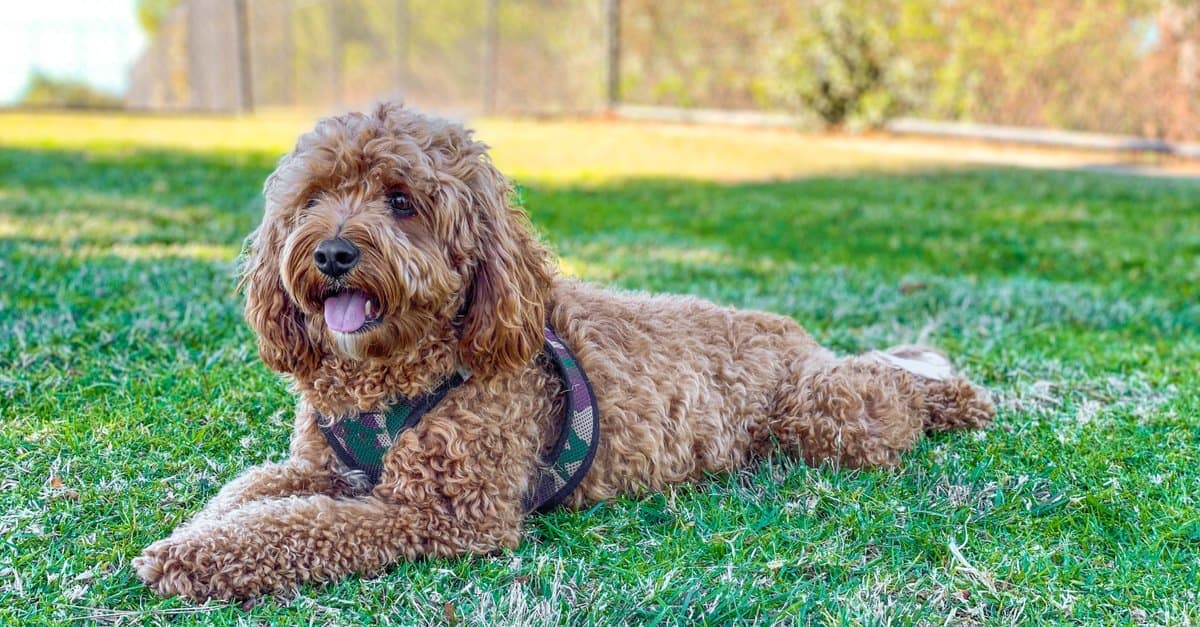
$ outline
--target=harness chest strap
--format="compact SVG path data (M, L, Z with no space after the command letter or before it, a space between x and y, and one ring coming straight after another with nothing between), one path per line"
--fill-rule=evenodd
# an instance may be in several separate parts
M599 440L599 415L595 397L589 381L573 354L548 325L544 330L546 351L551 357L565 390L565 409L558 439L540 466L534 489L524 503L527 511L546 511L559 505L582 480L593 461ZM383 456L405 430L415 427L423 415L434 408L451 390L465 382L467 377L457 373L430 393L413 399L402 398L382 412L368 412L345 418L321 429L334 452L348 467L362 471L373 484L378 483L383 469Z

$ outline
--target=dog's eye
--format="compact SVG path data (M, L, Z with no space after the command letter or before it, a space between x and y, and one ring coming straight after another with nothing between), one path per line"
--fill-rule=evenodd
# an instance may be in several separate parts
M308 198L304 205L304 209L310 209L316 206L318 202L318 198L315 196Z
M412 205L408 197L403 192L390 192L387 196L387 204L394 217L401 218L409 217L415 214L415 210Z

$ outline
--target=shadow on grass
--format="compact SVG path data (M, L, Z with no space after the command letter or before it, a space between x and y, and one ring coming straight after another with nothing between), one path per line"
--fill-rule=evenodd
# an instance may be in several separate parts
M261 217L260 188L275 159L264 155L206 155L159 151L117 152L83 152L52 150L0 149L0 235L17 235L72 245L96 245L156 243L202 243L227 245L239 243Z

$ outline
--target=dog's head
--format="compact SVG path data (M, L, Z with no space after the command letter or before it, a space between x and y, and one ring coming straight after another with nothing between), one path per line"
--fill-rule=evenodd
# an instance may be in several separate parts
M429 350L428 344L453 329L457 363L485 376L526 364L541 347L546 295L554 267L549 254L537 240L523 211L509 203L511 187L489 160L485 147L460 125L425 116L396 105L382 105L372 115L352 114L321 120L280 163L265 185L266 207L263 222L248 240L242 280L247 297L246 318L258 334L260 355L271 368L305 378L329 356L351 363L402 358L413 351Z

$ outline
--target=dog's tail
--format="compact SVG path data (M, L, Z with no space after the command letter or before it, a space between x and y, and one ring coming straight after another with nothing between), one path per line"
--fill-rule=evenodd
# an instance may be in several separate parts
M989 394L955 373L950 362L943 353L925 346L903 345L891 348L886 351L874 351L868 354L882 363L908 371L924 384L924 401L923 424L925 431L937 432L955 429L975 429L987 426L994 418L995 410Z

